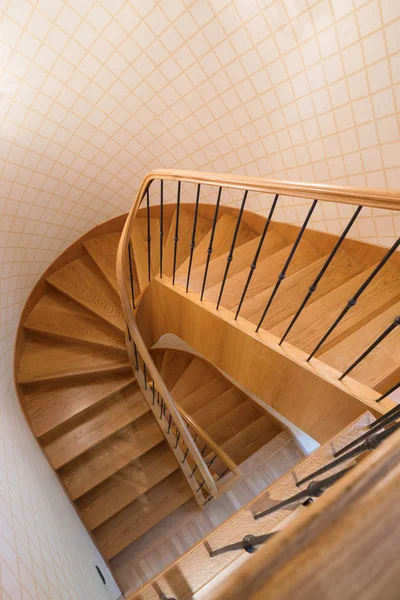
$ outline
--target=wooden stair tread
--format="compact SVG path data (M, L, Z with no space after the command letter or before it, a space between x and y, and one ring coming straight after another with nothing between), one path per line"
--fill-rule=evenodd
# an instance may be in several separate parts
M171 351L166 351L163 357L161 369L161 376L169 391L170 389L171 391L179 379L192 361L192 357L184 353L179 353Z
M291 250L294 245L290 245L276 252L258 263L249 286L246 297L247 300L263 292L269 287L275 285L279 275ZM248 277L248 269L246 269L228 278L225 287L221 303L226 309L233 309L238 306L242 293ZM288 278L293 273L307 266L311 262L320 259L320 255L304 238L300 243L290 264L287 274ZM221 282L215 286L208 288L205 295L208 300L217 301L220 292Z
M247 400L213 424L205 429L206 431L216 444L222 446L230 439L257 419L259 416L251 400Z
M89 408L119 391L134 381L133 373L128 371L123 373L99 374L91 377L79 378L69 381L67 387L64 380L53 381L35 384L25 384L24 389L24 398L31 425L37 438L43 435Z
M267 416L261 416L239 432L222 445L223 450L230 456L235 463L239 465L278 435L279 433Z
M206 429L230 412L245 402L244 398L237 389L232 387L219 396L208 402L206 406L202 407L192 414L194 421L204 429Z
M98 485L128 464L165 439L151 413L147 413L117 432L64 467L60 469L59 474L72 499L76 499Z
M237 219L228 213L224 213L217 221L213 243L213 259L229 251L232 241L236 225ZM205 264L211 236L211 229L200 243L196 244L193 254L192 267L192 271ZM236 247L238 247L258 236L247 224L242 222L240 226L237 238ZM177 284L186 285L186 280L189 262L188 257L177 271Z
M178 232L178 238L176 260L176 271L190 254L190 247L192 236L194 213L185 209L181 206L179 215ZM172 277L173 271L173 260L174 256L176 220L177 211L175 211L166 241L164 253L165 258L164 265L165 274ZM198 214L196 228L196 244L200 243L212 227L212 220Z
M167 442L162 442L116 473L78 500L77 506L89 529L93 530L106 521L179 468L178 464L173 454L168 446Z
M61 346L57 340L38 339L34 337L28 337L25 344L18 375L18 383L24 383L48 380L85 374L93 374L108 371L116 372L130 370L127 355L115 350L103 348L94 349L88 345L64 342Z
M65 465L94 446L103 441L133 421L139 418L149 411L149 407L144 399L137 383L133 383L115 394L104 402L98 405L83 415L69 421L63 431L57 431L42 438L42 443L54 468L58 469Z
M400 327L397 327L348 375L371 387L383 392L397 382L400 368ZM319 358L343 373L376 339L393 321L400 313L400 302L396 302L359 329L341 341L328 351L323 353Z
M84 246L89 254L115 291L119 294L118 289L116 275L116 262L118 246L121 234L120 232L101 235L84 242Z
M311 352L346 305L348 301L358 289L375 267L371 267L320 299L304 309L297 322L287 339L289 343L307 352ZM400 276L399 271L387 263L369 285L359 299L356 305L351 308L336 328L323 346L323 351L326 352L343 339L361 327L394 302L400 299ZM271 330L275 335L279 336L283 334L291 320L286 320Z
M248 273L258 247L260 239L259 236L235 248L232 261L229 270L229 278L247 269ZM221 284L225 270L229 253L227 252L210 260L206 283L206 289ZM260 261L264 259L287 246L286 242L276 233L271 230L268 233L264 241L259 257ZM204 266L202 265L192 272L190 283L190 287L191 291L201 292L204 275Z
M122 331L125 331L125 321L120 301L117 295L101 274L96 272L91 259L87 254L69 263L48 277L47 280L51 285L60 291L113 325Z
M145 289L149 282L148 273L148 244L147 240L148 234L148 222L147 217L139 217L134 220L131 235L133 255L136 267L140 290ZM150 265L151 277L159 273L160 263L160 223L158 219L150 218Z
M194 358L179 379L171 391L171 395L176 402L178 402L193 392L206 382L215 378L215 371L203 361L197 358Z
M183 504L192 497L192 492L183 474L178 470L162 481L129 505L94 531L95 537L106 559L110 559Z
M325 263L329 255L326 255L287 277L281 284L263 324L263 329L270 329L289 317L294 315L316 277ZM353 277L362 272L362 268L344 250L339 250L334 260L328 268L326 274L321 280L316 290L309 300L307 305L310 305L325 295L338 287ZM273 290L273 285L264 291L244 302L239 315L257 325Z
M69 339L81 341L126 351L124 336L121 331L69 299L59 294L46 294L39 301L30 313L24 323L24 328L39 333L55 336L62 339Z
M190 415L206 406L211 402L230 388L231 384L221 376L216 376L198 387L196 390L179 400L179 405Z

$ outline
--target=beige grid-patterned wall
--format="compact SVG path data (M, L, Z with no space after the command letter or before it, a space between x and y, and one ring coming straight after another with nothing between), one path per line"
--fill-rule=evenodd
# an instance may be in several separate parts
M238 172L277 178L379 187L400 188L400 0L45 0L0 0L0 262L1 266L0 405L0 550L1 600L100 599L107 593L98 587L92 568L95 552L21 420L12 388L12 347L20 308L38 276L65 246L90 227L128 209L142 176L156 166ZM400 233L400 217L380 211L363 210L352 235L388 246ZM354 209L328 204L316 208L311 225L337 233ZM298 223L305 217L306 203L285 199L276 212L278 219ZM251 209L267 211L269 198L248 197Z

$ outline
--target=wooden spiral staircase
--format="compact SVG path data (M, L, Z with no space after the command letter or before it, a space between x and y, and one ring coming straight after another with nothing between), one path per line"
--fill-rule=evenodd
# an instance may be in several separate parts
M251 560L247 553L232 553L210 562L210 551L245 535L270 532L298 515L280 511L266 521L251 519L255 511L294 492L299 477L332 461L332 449L356 439L375 418L396 407L385 393L398 385L400 366L400 328L395 326L400 310L400 253L357 241L274 221L272 212L266 217L245 210L246 193L240 209L220 203L223 187L274 194L273 208L279 194L379 207L383 201L376 193L301 185L212 175L165 172L150 174L143 183L130 215L115 218L86 234L59 257L37 283L22 313L16 346L15 371L21 407L35 437L104 557L109 561L127 598L209 598L238 565ZM180 519L198 519L203 518L201 531L168 560L140 574L138 564L155 542L177 532ZM362 297L336 326L314 357L314 349L346 303L368 279ZM155 204L149 202L149 184L155 180L178 183L177 201L166 202L163 182ZM200 202L200 185L219 185L218 200ZM299 305L328 260L326 273L298 316ZM386 208L400 208L400 200L395 194L385 193ZM309 435L322 445L308 456ZM356 362L350 376L340 376ZM188 198L194 184L198 194ZM182 184L190 184L184 198Z

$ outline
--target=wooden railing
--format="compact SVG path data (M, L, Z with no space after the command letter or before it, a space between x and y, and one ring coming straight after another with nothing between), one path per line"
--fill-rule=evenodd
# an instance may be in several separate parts
M189 463L194 465L191 471L201 475L200 490L197 477L195 484L187 469L187 478L201 503L218 494L217 484L188 427L188 419L183 418L152 359L136 324L135 314L138 298L134 297L131 238L134 224L141 203L145 200L145 213L147 217L148 269L148 283L155 276L163 276L164 198L164 181L177 182L176 197L176 208L177 212L172 280L175 284L176 254L179 241L178 228L182 183L191 183L198 187L194 198L193 225L186 285L189 290L193 254L196 244L196 230L200 197L200 185L217 186L218 192L215 201L215 210L201 296L202 299L206 283L208 266L212 253L212 246L222 193L224 189L244 190L222 281L216 309L220 303L234 253L237 235L248 196L252 192L274 194L274 199L260 239L259 246L252 262L249 266L249 273L236 314L237 319L249 285L279 197L279 195L312 199L312 204L274 287L256 331L260 328L294 255L318 201L356 205L357 209L332 250L316 279L310 283L309 291L292 320L280 343L284 341L318 284L363 207L400 210L400 192L395 191L288 182L243 176L185 171L157 170L149 173L142 182L126 221L119 244L117 262L117 282L128 327L127 344L132 364L139 375L138 380L149 397L149 404L153 406L150 391L161 398L161 407L168 412L165 428L171 420L178 442L168 441L175 451L184 443L184 458L189 457ZM308 357L309 362L382 268L400 245L400 237L387 251L329 328ZM150 215L155 216L150 207L150 186L156 180L160 182L159 192L155 190L157 196L159 228L159 255L156 268L151 257ZM214 452L227 468L233 470L220 448L215 447ZM400 322L398 318L383 334L388 335ZM375 343L362 354L361 361L381 339L379 335ZM170 422L169 429L169 435L172 427Z

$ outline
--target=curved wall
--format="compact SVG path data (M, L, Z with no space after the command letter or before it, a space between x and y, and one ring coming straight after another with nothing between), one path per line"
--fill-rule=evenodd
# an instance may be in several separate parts
M38 277L63 248L95 224L127 210L143 173L157 166L239 172L270 177L400 188L399 110L400 106L400 3L393 0L156 0L59 0L43 1L14 0L0 4L0 261L1 265L0 404L0 569L5 600L25 598L101 599L106 593L93 574L94 550L26 429L15 400L12 383L12 347L21 306ZM399 217L365 210L353 235L388 245L400 231ZM331 204L314 212L313 225L336 233L350 213ZM286 198L278 210L278 219L297 223L303 218L305 206ZM249 208L264 212L268 207L268 199L249 198Z

